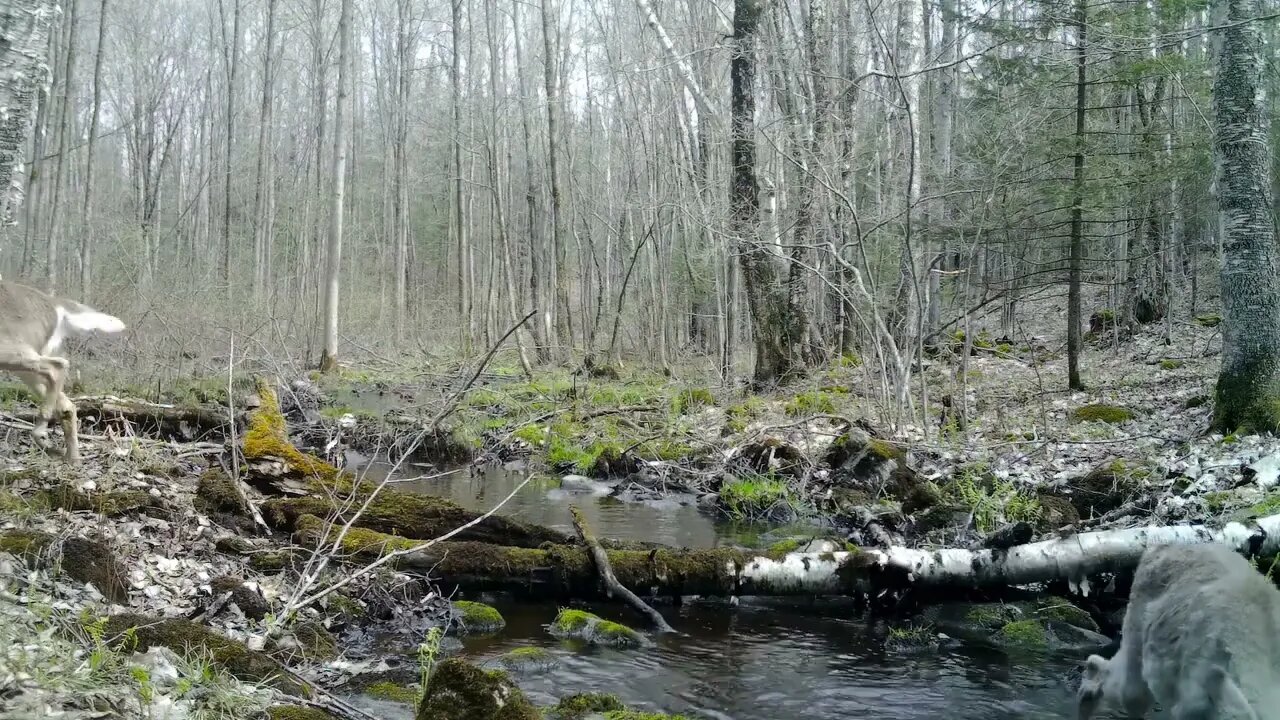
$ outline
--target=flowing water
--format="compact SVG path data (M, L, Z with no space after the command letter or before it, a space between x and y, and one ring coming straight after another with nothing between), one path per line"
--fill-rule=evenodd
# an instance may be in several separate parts
M722 603L691 602L678 609L661 608L678 635L652 636L652 645L636 650L611 650L553 638L545 628L557 613L557 606L495 596L480 598L495 605L509 622L504 630L492 636L463 638L465 654L480 663L519 647L542 646L558 656L558 665L547 672L517 676L520 686L538 702L552 703L555 698L578 692L610 692L634 707L720 720L845 719L1034 720L1075 716L1067 677L1079 659L1014 660L988 649L959 646L928 652L898 652L885 648L883 627L855 617L848 602L745 600L734 608ZM772 537L798 529L722 523L680 502L622 503L605 495L607 487L585 483L564 487L532 481L502 508L502 514L572 532L567 505L579 506L598 536L699 548L727 544L762 546ZM523 478L521 474L493 468L472 475L465 471L440 479L411 481L398 487L444 496L474 510L487 510L507 496ZM636 615L622 606L603 604L589 608L603 617L642 627ZM370 478L380 473L376 464L368 467Z

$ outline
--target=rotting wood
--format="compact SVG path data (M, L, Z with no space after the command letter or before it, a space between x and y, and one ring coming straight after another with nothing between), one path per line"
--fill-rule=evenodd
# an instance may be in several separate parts
M578 507L569 506L577 536L590 548L590 554L594 565L610 597L619 597L648 619L659 632L674 633L674 629L668 624L660 613L619 582L611 566L607 553L589 529Z
M860 595L895 589L954 592L995 589L1057 580L1068 582L1075 592L1088 595L1091 579L1103 574L1133 570L1147 545L1219 542L1251 557L1280 554L1280 513L1250 524L1230 523L1223 527L1193 526L1146 527L1069 535L1001 550L886 548L776 554L727 548L668 550L609 550L605 552L619 582L637 594L735 596ZM362 561L393 550L410 550L396 564L401 570L428 574L445 590L455 587L476 591L508 591L528 597L603 597L586 547L546 545L538 548L513 548L473 542L423 543L365 530L351 535L343 547ZM324 520L306 515L297 522L299 540L313 547L326 530Z
M82 422L92 426L126 423L136 432L147 435L170 437L187 441L209 437L220 437L225 435L229 421L225 408L214 406L175 406L135 400L126 400L110 396L75 398ZM29 420L35 417L34 412L16 414L20 419ZM244 414L236 414L237 424L244 424Z

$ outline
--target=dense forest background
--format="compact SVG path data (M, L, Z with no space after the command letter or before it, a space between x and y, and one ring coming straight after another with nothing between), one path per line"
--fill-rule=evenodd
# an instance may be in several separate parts
M515 337L529 362L636 359L661 366L693 361L710 372L772 381L797 366L857 356L902 381L912 358L973 325L1015 344L1049 328L1065 335L1068 290L1082 288L1082 314L1073 325L1176 323L1216 309L1217 270L1222 244L1213 186L1212 13L1207 3L1183 0L1008 2L837 0L426 0L66 0L49 33L50 81L40 90L21 206L0 240L0 269L118 312L141 330L131 344L139 357L224 352L233 335L248 352L290 352L314 362L321 354L326 276L335 237L342 241L337 319L343 355L413 353L437 359L479 353L530 310L539 312ZM1280 92L1275 21L1263 22L1265 112L1273 115Z

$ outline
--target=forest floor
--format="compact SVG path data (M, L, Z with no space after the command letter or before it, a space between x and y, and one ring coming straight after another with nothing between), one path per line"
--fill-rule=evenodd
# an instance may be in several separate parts
M495 461L549 476L597 482L626 502L673 496L718 516L808 522L847 546L969 546L1017 525L1027 529L1018 542L1075 531L1147 524L1244 520L1280 509L1280 445L1273 438L1207 434L1220 334L1209 320L1175 325L1170 344L1155 327L1132 338L1091 338L1083 362L1088 392L1065 392L1065 354L1057 341L1000 342L984 333L971 340L976 351L962 364L958 336L918 374L933 396L927 422L915 422L923 397L918 385L909 396L916 412L885 407L878 372L853 357L782 390L761 394L625 367L616 378L550 371L531 380L499 361L467 386L473 367L446 372L368 364L330 376L277 377L281 411L295 445L340 464L344 449L404 459L421 473ZM198 377L157 389L111 386L112 394L204 409L205 416L252 416L229 433L203 428L198 417L161 424L104 410L84 416L84 465L73 469L29 446L23 395L2 390L11 410L0 418L0 686L0 708L14 717L52 707L74 717L185 717L197 706L217 717L251 717L277 704L310 698L340 717L361 717L316 688L351 687L390 703L419 702L416 664L389 667L377 649L390 635L415 648L432 627L465 631L467 610L439 598L432 586L384 568L341 587L349 567L308 552L297 497L317 489L297 472L304 466L320 476L323 462L263 442L264 397L249 378ZM432 519L407 537L428 539L469 516L443 503L406 520L392 513L366 525L371 538ZM532 549L546 542L543 529L488 523L474 528ZM447 654L455 640L428 646L427 655ZM266 526L255 520L241 493L262 509ZM237 474L253 481L250 488L227 480ZM277 707L272 717L304 717ZM936 399L951 396L949 412Z

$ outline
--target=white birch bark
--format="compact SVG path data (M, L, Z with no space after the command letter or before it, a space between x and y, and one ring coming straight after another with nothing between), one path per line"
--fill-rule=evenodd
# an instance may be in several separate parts
M21 201L21 189L16 187L17 179L21 176L23 148L31 130L32 108L39 88L48 81L49 69L47 63L48 42L51 23L57 10L52 0L0 0L0 62L0 195L4 222L9 222L13 212Z

